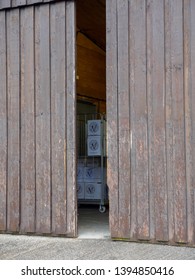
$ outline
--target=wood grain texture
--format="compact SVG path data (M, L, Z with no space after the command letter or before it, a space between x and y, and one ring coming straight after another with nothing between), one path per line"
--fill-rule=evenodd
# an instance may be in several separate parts
M27 9L23 9L20 13L21 27L21 95L21 217L20 232L35 232L35 139L34 102L34 94L35 90L34 85L34 10L32 6Z
M106 67L106 56L104 51L99 48L91 41L86 37L79 32L77 35L77 75L80 77L77 81L77 94L101 99L105 99L106 93L106 73L105 75Z
M1 0L0 3L0 9L8 8L11 7L11 0Z
M130 161L131 156L130 149L130 138L131 140L130 131L130 108L129 85L129 33L128 29L129 17L129 2L127 1L117 2L118 18L118 84L118 114L119 118L118 122L119 160L120 171L119 176L119 218L119 236L123 236L123 238L129 238L130 226L130 180L130 168L131 170Z
M20 193L20 110L20 74L19 51L19 9L11 10L7 15L7 83L8 117L8 163L7 176L8 180L7 191L7 230L12 232L19 231L19 225Z
M42 0L27 0L27 4L30 5L37 3L42 3L44 1Z
M24 5L26 5L27 1L25 0L12 0L12 5L10 6L14 7L18 7Z
M5 12L1 12L0 15L0 101L0 156L0 210L0 230L6 230L6 216L7 196L6 198L7 190L7 92L6 75L7 71L6 50L6 29Z
M146 7L145 1L136 1L132 0L130 4L130 71L131 79L130 83L131 101L131 121L132 137L131 170L132 178L131 182L133 190L132 189L136 205L133 205L132 214L132 218L134 222L132 225L132 234L137 236L138 239L149 239L149 200L148 177L148 139L147 108L146 75Z
M164 54L165 53L164 46L164 2L159 0L157 1L147 1L148 24L147 27L147 63L148 67L147 70L148 80L147 84L148 88L148 108L149 130L149 145L150 161L149 165L150 175L150 197L153 201L150 210L151 220L155 212L154 225L150 224L151 230L154 228L155 233L151 237L161 241L168 241L168 224L167 201L166 164L166 147L165 122L166 124L165 115L165 70L164 72L165 67L164 63L165 59Z
M108 155L107 162L107 182L109 190L109 205L110 213L109 220L111 235L113 237L119 237L119 174L118 133L118 81L117 77L118 71L117 72L118 64L118 54L117 27L117 8L115 0L107 0L106 4L107 24L107 54L106 58L107 70L106 74L107 84L107 104L110 104L107 108L107 151Z
M195 176L194 172L195 164L195 114L195 81L193 77L194 77L195 73L195 16L194 18L195 10L195 1L191 0L190 5L191 3L189 10L191 12L190 19L190 29L191 33L190 44L190 51L191 49L190 56L191 69L190 80L190 84L189 88L190 90L191 112L191 138L192 156L192 160L193 166L192 170L189 169L191 172L191 183L188 184L188 191L187 189L188 197L187 203L188 205L188 214L190 211L188 222L188 237L190 242L194 244L195 242L195 229L194 231L195 225L195 187L194 189L195 183ZM188 171L188 166L187 165L187 169Z
M50 159L51 161L50 147L51 143L50 138L50 60L49 17L49 5L43 5L35 7L35 78L36 84L35 88L36 96L35 98L36 102L36 168L36 231L42 233L50 233L51 229L51 170Z
M194 22L195 5L194 1L189 0L184 2L184 86L185 108L185 125L186 131L185 135L186 149L186 169L187 191L187 227L188 243L193 244L195 239L194 228L194 181L195 183L194 174L194 163L195 155L194 142L195 129L194 120L195 116L194 109L195 95L194 90L195 86L192 78L195 72L195 57L194 53L195 33L195 20Z
M0 196L0 230L11 232L65 235L76 237L77 233L76 171L76 135L75 124L76 104L75 81L75 49L76 45L75 22L75 5L74 1L68 2L62 1L57 3L34 6L0 12L0 75L0 92L1 96L0 113L1 142L0 149L1 160L0 169L1 183ZM15 1L15 5L22 5L22 1Z
M75 121L76 113L76 72L75 74L76 66L76 39L75 2L71 1L72 2L66 2L66 65L67 73L66 79L67 83L66 94L67 99L66 106L66 126L67 144L66 148L67 158L67 235L74 237L77 235L77 212L76 189L76 119Z
M66 211L67 213L66 207L67 203L66 186L67 177L66 170L66 148L67 144L66 133L66 62L66 37L65 39L66 31L66 18L65 1L56 5L51 5L51 12L50 16L51 28L51 133L52 137L51 140L52 162L52 232L56 234L66 234Z
M172 87L171 85L172 93L172 109L173 131L173 182L174 188L175 228L175 242L187 242L186 228L187 224L186 207L186 186L185 153L185 141L184 134L185 136L184 115L184 104L183 85L184 87L183 78L183 35L182 12L183 7L182 4L182 0L178 1L172 0L170 4L171 12L171 55Z
M165 0L165 13L164 11L165 17L165 66L166 82L165 86L166 96L166 102L165 100L166 106L166 148L167 168L166 172L167 180L168 204L168 214L169 212L168 218L169 240L170 242L174 242L174 202L173 204L174 198L174 187L172 179L173 177L173 132L172 109L172 91L171 86L172 82L171 57L171 31L170 27L171 23L171 12L169 4L169 1Z

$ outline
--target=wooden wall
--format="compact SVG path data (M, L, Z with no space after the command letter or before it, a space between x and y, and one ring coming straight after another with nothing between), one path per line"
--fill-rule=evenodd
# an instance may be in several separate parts
M0 9L12 8L24 6L29 5L37 4L42 3L46 3L54 1L62 1L60 0L0 0Z
M113 238L122 238L130 240L140 240L178 244L195 245L195 239L195 101L195 0L190 0L107 0L107 92L108 144L108 185L110 189L110 222L111 234Z
M106 106L105 107L106 99L106 55L105 51L100 48L83 34L77 31L77 93L79 97L87 97L92 98L92 101L100 103L100 110L105 112Z
M0 151L0 231L9 232L52 234L62 234L72 236L76 236L76 216L75 159L75 78L75 7L74 1L58 2L59 3L33 6L0 11L0 138L1 142Z

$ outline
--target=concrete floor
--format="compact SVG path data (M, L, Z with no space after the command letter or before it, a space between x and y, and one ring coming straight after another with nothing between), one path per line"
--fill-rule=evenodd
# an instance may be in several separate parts
M24 236L18 235L0 234L0 260L195 260L195 248L179 247L163 245L150 244L127 242L118 242L107 239L90 239L68 238L55 237L33 236Z
M99 210L99 206L97 205L80 205L78 209L78 238L81 239L106 239L110 238L109 225L109 215L108 206L105 213L100 213Z

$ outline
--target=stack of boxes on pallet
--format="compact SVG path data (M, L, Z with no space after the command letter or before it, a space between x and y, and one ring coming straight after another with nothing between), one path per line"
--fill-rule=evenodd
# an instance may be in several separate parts
M101 166L101 156L105 156L104 148L105 144L104 135L105 135L104 130L104 122L101 120L89 120L87 123L87 156L83 158L78 158L77 169L77 184L78 200L100 200L102 197L105 198L105 192L103 188L103 195L102 193L102 187L103 177L105 177L105 168Z

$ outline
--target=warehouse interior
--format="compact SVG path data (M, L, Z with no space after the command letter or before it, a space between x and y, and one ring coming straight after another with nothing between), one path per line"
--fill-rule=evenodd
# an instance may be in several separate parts
M84 0L77 0L76 5L76 10L77 34L76 38L77 50L77 77L76 81L77 103L77 187L78 209L78 238L107 238L109 235L109 215L108 188L106 182L106 0ZM100 125L100 132L95 132L90 135L89 124L93 130L96 125ZM100 144L101 149L96 151L91 151L90 147L94 148L93 143Z

